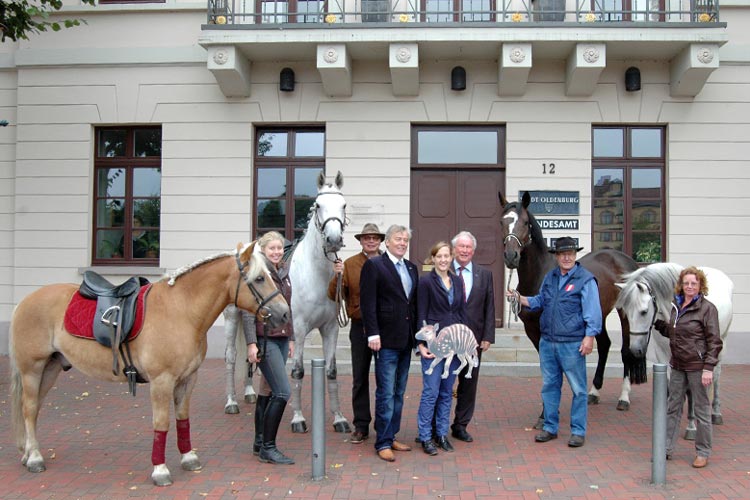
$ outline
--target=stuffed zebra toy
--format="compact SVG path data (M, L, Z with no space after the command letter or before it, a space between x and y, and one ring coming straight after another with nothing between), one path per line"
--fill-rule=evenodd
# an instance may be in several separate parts
M478 345L473 332L467 325L458 323L439 330L439 324L429 325L425 322L423 326L416 334L416 339L425 341L429 350L436 356L424 374L431 375L434 368L442 359L446 359L442 377L444 379L448 378L451 364L454 356L458 356L461 363L453 374L458 374L465 366L471 362L473 367L477 367L479 363L478 352ZM468 370L465 377L470 379L472 370Z

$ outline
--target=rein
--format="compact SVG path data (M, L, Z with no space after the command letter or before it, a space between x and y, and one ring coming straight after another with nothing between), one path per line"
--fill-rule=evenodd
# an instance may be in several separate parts
M506 298L510 305L508 312L508 323L510 323L512 313L516 322L518 321L518 315L521 309L520 296L519 292L516 290L511 297ZM510 285L514 269L510 268L510 272L508 277L506 289L510 291Z
M241 263L238 252L235 253L235 258L239 272L239 275L236 289L234 305L238 308L238 299L241 283L244 280L249 289L259 305L256 315L265 324L272 315L270 311L266 306L272 299L281 294L280 290L277 289L267 297L263 297L251 282L247 280L245 273L246 270L249 265L249 262Z
M337 279L336 284L335 300L337 312L337 321L340 327L344 327L348 325L350 320L344 303L343 284L343 273L338 273L336 279ZM336 254L336 260L338 260L338 256Z

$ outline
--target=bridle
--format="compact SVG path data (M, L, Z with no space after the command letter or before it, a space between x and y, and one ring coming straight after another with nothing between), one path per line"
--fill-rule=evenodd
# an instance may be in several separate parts
M315 227L323 238L321 239L325 240L325 229L328 223L334 221L340 223L341 232L343 233L347 223L345 211L344 214L344 219L334 216L329 217L321 222L319 211L320 205L317 200L321 195L338 195L343 197L342 193L334 191L318 194L312 208L315 214L314 219ZM328 252L323 244L323 253L329 261L334 262L339 259L336 252ZM328 257L332 253L335 258Z
M517 243L521 250L522 250L526 247L532 243L532 238L531 231L528 231L528 236L526 242L522 242L518 236L512 232L505 236L503 240L503 245L505 246L509 240L513 240Z
M277 296L281 294L281 292L277 287L269 296L265 297L260 293L251 281L247 279L246 271L249 266L249 261L242 263L240 260L239 254L238 250L235 254L235 258L239 272L238 282L237 282L234 305L238 308L238 299L241 283L243 280L254 297L259 305L255 315L265 324L271 318L272 314L270 310L266 305Z
M650 297L651 303L653 306L653 314L650 322L649 327L647 332L630 332L630 336L647 336L645 345L649 345L652 330L658 313L658 304L655 296L650 286L647 282L641 282L647 289Z

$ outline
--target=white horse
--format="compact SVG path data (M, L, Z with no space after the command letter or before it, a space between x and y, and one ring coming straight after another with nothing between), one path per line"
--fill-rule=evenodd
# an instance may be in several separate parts
M304 237L298 242L291 256L290 273L292 284L292 314L295 333L295 345L292 370L292 402L293 416L291 424L293 432L307 432L306 422L301 410L301 391L304 374L303 357L306 337L314 329L318 329L323 342L330 410L334 417L333 427L338 432L350 432L351 428L348 421L340 411L335 353L339 331L336 304L327 297L328 283L334 276L332 263L337 257L337 253L343 246L343 233L346 222L346 201L340 190L343 184L343 175L338 171L334 185L325 183L325 175L321 172L318 178L318 194L310 210L310 216ZM237 335L238 327L241 322L239 312L230 307L224 311L226 342L225 359L227 368L226 383L227 394L226 413L239 413L235 395L235 360L238 349L245 350L244 341ZM256 395L249 377L242 373L240 378L245 379L245 402L255 402Z
M641 358L646 357L652 362L668 364L670 359L669 340L657 332L654 336L655 342L649 343L653 326L656 320L669 321L670 317L675 286L683 266L673 263L655 263L630 273L623 275L624 283L618 284L622 289L615 306L627 315L630 327L630 350L634 356ZM706 298L717 307L719 318L720 336L725 345L722 352L726 350L726 338L733 318L732 297L734 285L727 275L718 269L706 267L697 267L706 274L709 291ZM712 423L719 425L723 423L721 412L719 393L719 386L721 367L720 363L714 370L712 409ZM688 422L685 439L694 439L696 430L691 396L689 397Z

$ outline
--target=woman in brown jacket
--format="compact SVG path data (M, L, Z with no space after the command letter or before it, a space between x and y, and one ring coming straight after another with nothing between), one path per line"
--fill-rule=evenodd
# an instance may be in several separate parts
M690 390L693 396L695 414L697 422L697 434L695 442L696 456L692 464L696 468L706 467L711 452L712 438L711 410L708 394L708 387L713 383L713 371L719 360L719 354L723 346L720 336L717 308L704 297L708 294L708 286L705 274L695 267L688 267L681 272L675 288L675 298L669 323L665 325L659 325L659 331L670 339L671 357L670 361L671 371L667 409L667 443L666 447L667 459L671 458L677 438L679 424L682 414L686 390Z

